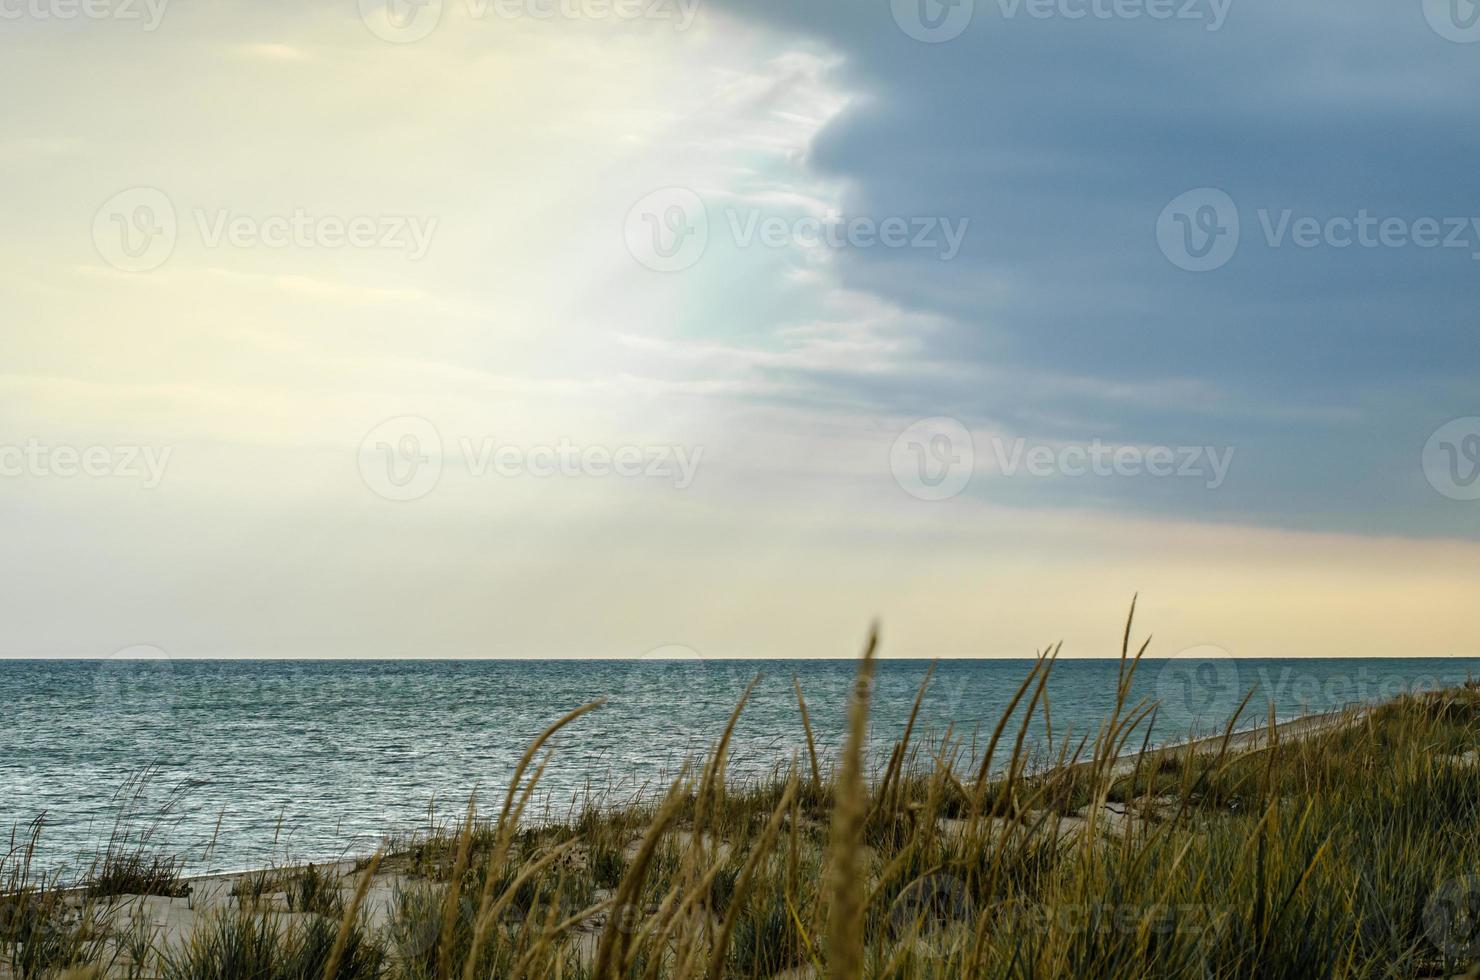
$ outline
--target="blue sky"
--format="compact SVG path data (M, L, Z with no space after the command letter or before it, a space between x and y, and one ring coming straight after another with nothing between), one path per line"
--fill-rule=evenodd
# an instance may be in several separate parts
M64 18L67 0L32 0L0 9L0 85L25 95L0 106L0 181L11 231L0 246L0 527L14 554L2 655L109 656L146 645L170 656L639 656L678 645L704 656L848 656L875 615L902 656L1021 656L1062 637L1069 655L1110 654L1132 593L1165 654L1211 644L1241 655L1475 653L1469 611L1480 571L1479 208L1473 104L1480 53L1470 0L1355 1L1328 10L1258 0L784 1L474 0L100 4L95 15Z

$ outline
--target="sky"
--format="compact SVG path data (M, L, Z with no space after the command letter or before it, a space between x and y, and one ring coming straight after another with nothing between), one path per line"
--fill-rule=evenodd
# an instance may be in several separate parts
M1479 655L1472 608L1480 576L1480 135L1472 105L1480 74L1480 7L1467 0L1351 0L1338 6L1252 0L261 0L0 0L0 196L0 540L4 541L2 657L561 657L848 657L877 618L889 657L1023 657L1063 639L1065 656L1112 656L1133 595L1156 656L1210 645L1246 657Z

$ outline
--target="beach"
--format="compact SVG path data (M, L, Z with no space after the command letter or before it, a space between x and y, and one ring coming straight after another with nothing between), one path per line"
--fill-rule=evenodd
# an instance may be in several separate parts
M158 855L119 852L77 888L16 879L13 853L6 922L40 914L76 943L70 954L110 977L196 977L232 945L270 947L272 962L310 963L337 976L615 976L644 963L654 976L818 977L853 932L833 932L839 875L865 882L856 939L872 971L894 963L896 976L997 975L988 965L1010 947L1027 945L1051 974L1109 956L1140 958L1159 975L1188 976L1242 931L1257 926L1257 887L1242 906L1253 866L1218 856L1244 853L1278 861L1289 897L1333 929L1332 857L1336 845L1401 849L1411 863L1398 877L1412 891L1414 936L1384 952L1363 931L1318 952L1345 975L1370 975L1400 959L1414 969L1462 969L1471 951L1468 922L1445 917L1452 891L1470 888L1461 871L1474 835L1461 836L1440 850L1414 850L1411 835L1349 836L1348 779L1366 770L1369 795L1396 809L1370 819L1400 820L1410 777L1471 787L1450 800L1454 812L1435 812L1435 794L1406 800L1418 819L1451 828L1473 811L1480 693L1460 687L1288 720L1267 727L1141 750L1136 709L1122 703L1087 750L1060 766L1033 768L1006 722L994 734L1006 768L962 755L962 746L912 730L884 757L867 757L857 724L835 765L794 753L769 779L728 784L722 763L731 727L717 732L714 752L659 797L581 812L571 822L520 823L541 765L539 751L528 755L506 792L476 801L462 819L385 840L377 853L354 859L219 875L185 875ZM12 935L0 977L39 976ZM1199 876L1160 866L1162 854L1205 852ZM1030 674L1018 701L1031 714L1041 689ZM352 961L329 963L341 933L352 938ZM1200 879L1210 874L1232 876L1215 889Z

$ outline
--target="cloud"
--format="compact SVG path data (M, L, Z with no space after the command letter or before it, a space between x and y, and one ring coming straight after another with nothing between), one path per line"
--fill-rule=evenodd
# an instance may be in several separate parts
M1480 525L1414 479L1423 442L1439 423L1477 410L1456 380L1480 372L1480 345L1473 344L1480 280L1470 249L1300 247L1269 242L1262 223L1287 211L1323 222L1361 212L1406 220L1466 218L1477 213L1471 170L1480 142L1460 96L1480 83L1480 62L1430 30L1416 4L1352 3L1338 16L1268 0L1235 2L1223 23L1100 19L1032 16L1016 4L979 3L964 34L944 44L918 44L898 28L887 4L752 2L725 4L736 13L810 38L838 54L832 78L855 94L807 151L809 167L845 188L844 210L865 215L955 215L972 222L960 255L948 263L927 252L850 249L836 251L831 272L842 288L869 292L901 310L937 318L946 326L920 335L921 350L892 377L870 379L820 366L814 379L846 400L896 410L1006 421L1026 435L1078 439L1109 431L1151 441L1188 440L1239 445L1249 483L1237 494L1151 502L1172 512L1300 526L1477 536ZM1228 266L1199 276L1177 269L1157 247L1157 216L1179 193L1206 185L1226 189L1242 216L1242 241ZM1044 386L1012 381L1047 376L1078 381Z
M1363 0L1329 10L1236 0L1225 25L1041 20L983 0L959 39L928 46L900 31L887 2L718 0L691 27L468 19L458 4L425 40L394 46L370 33L352 5L229 2L179 7L161 32L28 33L0 69L42 95L0 106L0 176L13 186L0 297L7 318L0 412L14 439L173 445L169 477L150 495L120 482L13 481L1 528L14 553L15 650L110 651L147 638L180 653L633 655L676 638L712 652L816 655L878 613L915 653L1023 653L1055 633L1094 653L1138 587L1170 645L1220 640L1244 653L1390 651L1407 637L1465 636L1475 545L1406 538L1476 536L1473 505L1441 497L1418 464L1430 432L1475 407L1477 276L1468 252L1268 246L1260 210L1327 217L1362 209L1407 219L1473 209L1475 51L1436 38L1417 12ZM681 496L641 483L476 480L455 466L434 494L405 507L375 497L354 462L371 428L403 415L432 422L450 452L462 437L526 444L703 446L699 478ZM193 215L229 212L256 221L301 207L314 214L436 216L437 242L420 263L395 250L206 246ZM1022 439L1058 454L1102 441L1148 453L1163 445L1235 450L1223 483L1001 474L993 447ZM106 268L90 233L99 206L127 187L160 188L182 218L175 253L153 272ZM977 473L957 499L926 504L906 493L892 471L892 444L918 418L961 418L976 452ZM1221 186L1240 208L1244 239L1226 267L1185 273L1159 250L1157 218L1177 194ZM708 248L690 269L659 273L629 252L623 220L646 194L691 188L708 207ZM878 243L888 218L970 220L958 253ZM869 219L868 241L819 242L817 221ZM781 242L737 241L751 217L777 224ZM138 98L99 98L97 76Z

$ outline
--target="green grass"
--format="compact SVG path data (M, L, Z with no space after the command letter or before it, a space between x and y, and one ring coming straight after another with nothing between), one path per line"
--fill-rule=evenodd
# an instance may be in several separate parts
M503 794L452 825L393 842L384 860L342 880L312 866L241 880L238 898L284 894L288 913L242 904L208 916L186 943L158 951L159 974L172 980L216 978L598 978L799 977L857 978L1070 977L1229 978L1446 976L1480 964L1480 860L1480 766L1480 691L1469 687L1398 700L1323 733L1251 746L1237 742L1147 754L1131 767L1111 763L1145 741L1149 706L1126 703L1138 658L1126 647L1116 708L1096 739L1047 770L1027 775L1026 740L1004 719L985 753L969 758L965 741L910 732L886 760L863 758L866 699L853 714L849 746L829 769L804 755L755 785L726 785L727 729L660 799L582 808L568 825L527 826L521 818L541 773L545 739L534 744ZM29 876L29 849L16 845L0 867L0 955L16 977L53 976L66 967L92 962L119 973L99 935L107 898L128 885L166 894L145 866L93 882L80 898ZM399 875L384 927L370 929L361 897L346 899L371 873ZM1010 713L1022 726L1039 709L1054 654L1035 665ZM579 711L551 728L579 724Z
M244 910L224 910L208 918L180 949L164 951L162 975L166 980L224 980L228 978L263 980L317 980L327 977L349 980L382 976L386 952L380 940L367 936L362 926L352 923L346 944L329 969L340 930L339 922L319 916L287 921L278 916L254 914Z

